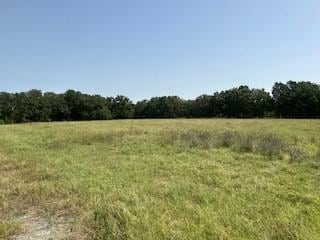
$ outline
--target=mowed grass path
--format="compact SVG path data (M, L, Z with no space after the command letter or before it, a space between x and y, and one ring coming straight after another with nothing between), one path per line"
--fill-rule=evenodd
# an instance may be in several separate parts
M187 119L185 120L137 120L86 122L41 123L0 126L0 239L6 239L19 231L19 224L14 220L17 214L32 208L52 219L59 215L71 220L70 225L75 239L240 239L294 239L320 239L320 120L275 120ZM233 132L258 136L268 133L275 136L296 150L290 157L290 150L274 154L267 154L226 145L219 146L201 143L212 140L208 136L214 136L217 141L223 132Z

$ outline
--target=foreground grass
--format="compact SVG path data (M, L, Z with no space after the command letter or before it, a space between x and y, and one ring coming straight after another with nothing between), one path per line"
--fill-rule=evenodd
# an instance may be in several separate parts
M0 125L0 238L6 239L20 230L15 220L16 214L27 209L36 207L50 218L61 214L72 219L71 225L76 239L274 239L320 239L320 135L320 121L311 120L156 120L50 123L14 125Z

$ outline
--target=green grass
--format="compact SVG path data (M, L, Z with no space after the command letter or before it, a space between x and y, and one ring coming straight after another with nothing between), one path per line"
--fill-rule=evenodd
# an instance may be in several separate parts
M71 225L76 239L130 239L249 239L278 240L291 239L316 240L320 238L320 120L258 120L199 119L195 120L136 120L89 122L43 123L0 126L0 238L5 239L19 229L14 217L20 212L36 206L50 218L62 213L73 220Z

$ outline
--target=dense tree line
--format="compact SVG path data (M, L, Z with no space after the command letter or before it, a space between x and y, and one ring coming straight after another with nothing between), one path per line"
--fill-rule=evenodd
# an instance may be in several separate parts
M13 123L45 121L95 120L143 118L216 117L253 118L272 117L295 118L320 118L320 85L309 82L298 82L290 81L286 83L275 83L271 95L263 89L251 89L246 86L242 86L228 90L215 93L211 95L203 95L198 97L194 100L184 100L177 96L171 96L155 97L148 100L139 101L135 104L128 98L124 96L108 97L106 98L99 95L92 95L84 94L78 91L69 90L62 94L58 94L50 92L43 93L38 90L31 90L27 92L14 93L0 92L0 122Z
M291 118L320 118L320 94L319 85L313 83L307 82L298 82L290 81L286 83L288 84L278 83L275 84L272 91L274 103L274 109L276 116L280 117Z

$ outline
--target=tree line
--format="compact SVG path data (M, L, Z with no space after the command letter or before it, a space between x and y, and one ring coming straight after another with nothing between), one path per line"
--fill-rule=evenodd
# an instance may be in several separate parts
M286 83L275 83L271 94L262 89L251 89L247 86L242 86L224 91L216 92L211 95L203 95L198 97L194 100L185 100L177 96L172 96L154 97L148 100L139 101L134 104L129 98L119 95L115 97L103 97L99 95L91 95L82 93L78 91L69 90L62 94L58 94L51 92L42 93L40 90L31 90L26 92L14 93L0 92L0 122L5 123L39 122L42 121L69 121L92 120L122 119L139 118L189 118L212 117L243 118L261 118L265 117L298 118L320 118L320 85L305 81L298 82L290 81Z

